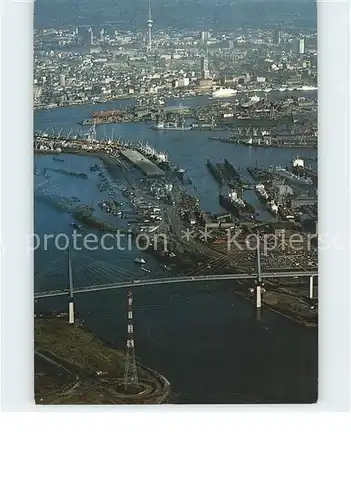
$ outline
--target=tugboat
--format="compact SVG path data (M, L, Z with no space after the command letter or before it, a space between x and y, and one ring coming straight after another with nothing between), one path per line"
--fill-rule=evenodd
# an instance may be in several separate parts
M100 171L100 166L96 164L95 165L90 167L90 171Z
M179 168L176 173L179 179L182 181L184 180L184 177L185 169Z
M169 271L171 271L171 267L170 269L166 264L162 264L161 267L163 269Z
M146 264L146 261L142 258L135 258L134 261L135 263L140 264Z

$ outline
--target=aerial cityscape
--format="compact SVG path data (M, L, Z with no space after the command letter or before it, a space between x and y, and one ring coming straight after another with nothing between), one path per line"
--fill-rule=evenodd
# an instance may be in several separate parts
M317 30L314 2L288 3L250 2L250 9L241 2L194 0L175 1L171 7L161 0L100 2L74 1L76 8L59 18L58 6L47 0L37 0L35 7L33 88L34 122L35 248L35 399L37 404L203 404L316 403L318 391L318 235Z

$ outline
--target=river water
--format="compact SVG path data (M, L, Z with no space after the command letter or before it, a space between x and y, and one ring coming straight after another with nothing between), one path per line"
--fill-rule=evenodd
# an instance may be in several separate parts
M175 394L174 399L178 403L311 402L317 397L317 331L297 324L269 310L262 310L262 318L257 318L256 311L248 301L234 294L229 282L175 284L133 290L136 344L136 354L143 363L163 373L170 381ZM207 140L220 132L163 132L152 130L147 122L98 126L97 137L120 137L127 140L148 142L159 151L167 151L170 160L186 170L200 196L203 210L218 212L218 186L206 169L206 159L221 161L225 158L240 168L244 176L247 167L256 165L265 166L275 163L287 165L297 153L302 156L315 157L315 151L301 150L251 148ZM35 162L39 172L49 168L50 181L46 183L42 176L36 176L35 225L36 232L42 239L44 234L68 233L71 216L39 195L44 189L59 196L76 197L83 203L91 204L104 197L96 187L96 180L89 167L98 162L91 158L66 155L64 164L55 162L51 156L36 156ZM126 308L127 300L125 291L110 291L76 296L76 310L95 334L122 349L125 343L127 318ZM78 286L99 281L124 280L144 275L133 262L139 254L136 250L107 252L100 249L93 256L82 253L74 256L74 282ZM49 245L46 251L41 247L35 255L36 289L57 289L67 285L67 254ZM100 105L60 108L35 113L35 129L77 133L82 129L76 124L96 109L113 109L117 103ZM38 310L66 310L67 298L43 299L37 306ZM74 171L88 173L90 179L76 179L51 171L61 167L69 171L74 164ZM164 276L163 271L155 260L147 255L147 262L153 276ZM259 202L251 199L260 210ZM184 100L184 106L192 103Z

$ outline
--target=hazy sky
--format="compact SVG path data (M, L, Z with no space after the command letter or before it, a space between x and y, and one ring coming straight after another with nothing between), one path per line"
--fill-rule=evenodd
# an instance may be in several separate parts
M172 26L182 28L209 29L214 28L229 28L249 24L255 26L262 24L276 25L283 23L291 25L296 24L302 27L314 28L316 24L316 12L314 0L278 0L269 2L265 0L151 0L154 23L161 28ZM145 24L148 10L148 0L35 0L35 26L42 27L72 25L89 25L98 26L106 23L119 25L124 28L135 27L141 28Z

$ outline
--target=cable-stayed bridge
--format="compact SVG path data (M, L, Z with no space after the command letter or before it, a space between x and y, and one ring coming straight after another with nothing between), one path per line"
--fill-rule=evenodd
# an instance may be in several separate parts
M50 262L49 271L35 274L35 291L34 296L36 300L53 297L67 296L69 301L69 312L70 322L74 322L74 296L78 294L96 293L102 291L126 289L184 283L191 283L225 281L239 281L244 280L252 282L251 286L256 288L256 307L261 308L261 293L264 280L274 279L309 278L309 297L313 299L313 290L314 278L318 276L318 271L314 269L305 269L288 267L276 269L262 270L260 252L256 251L255 264L250 270L238 270L237 266L231 273L227 270L236 263L235 253L230 253L212 258L204 264L200 264L190 275L174 276L168 269L164 269L159 266L153 270L149 269L150 277L145 278L145 267L134 264L132 258L127 259L124 252L117 265L112 260L109 262L103 261L81 252L73 252L69 250L67 255L62 255L57 259Z
M196 282L202 282L228 280L257 280L258 276L257 274L239 273L233 274L225 274L197 276L185 276L161 278L136 280L95 285L83 287L74 288L74 295L78 294L95 292L127 288L177 283ZM318 275L317 271L313 272L309 271L280 271L278 272L269 272L261 274L261 278L287 278L310 277L314 277ZM38 292L34 294L35 299L60 296L69 294L69 289L62 290L53 290L45 292Z

